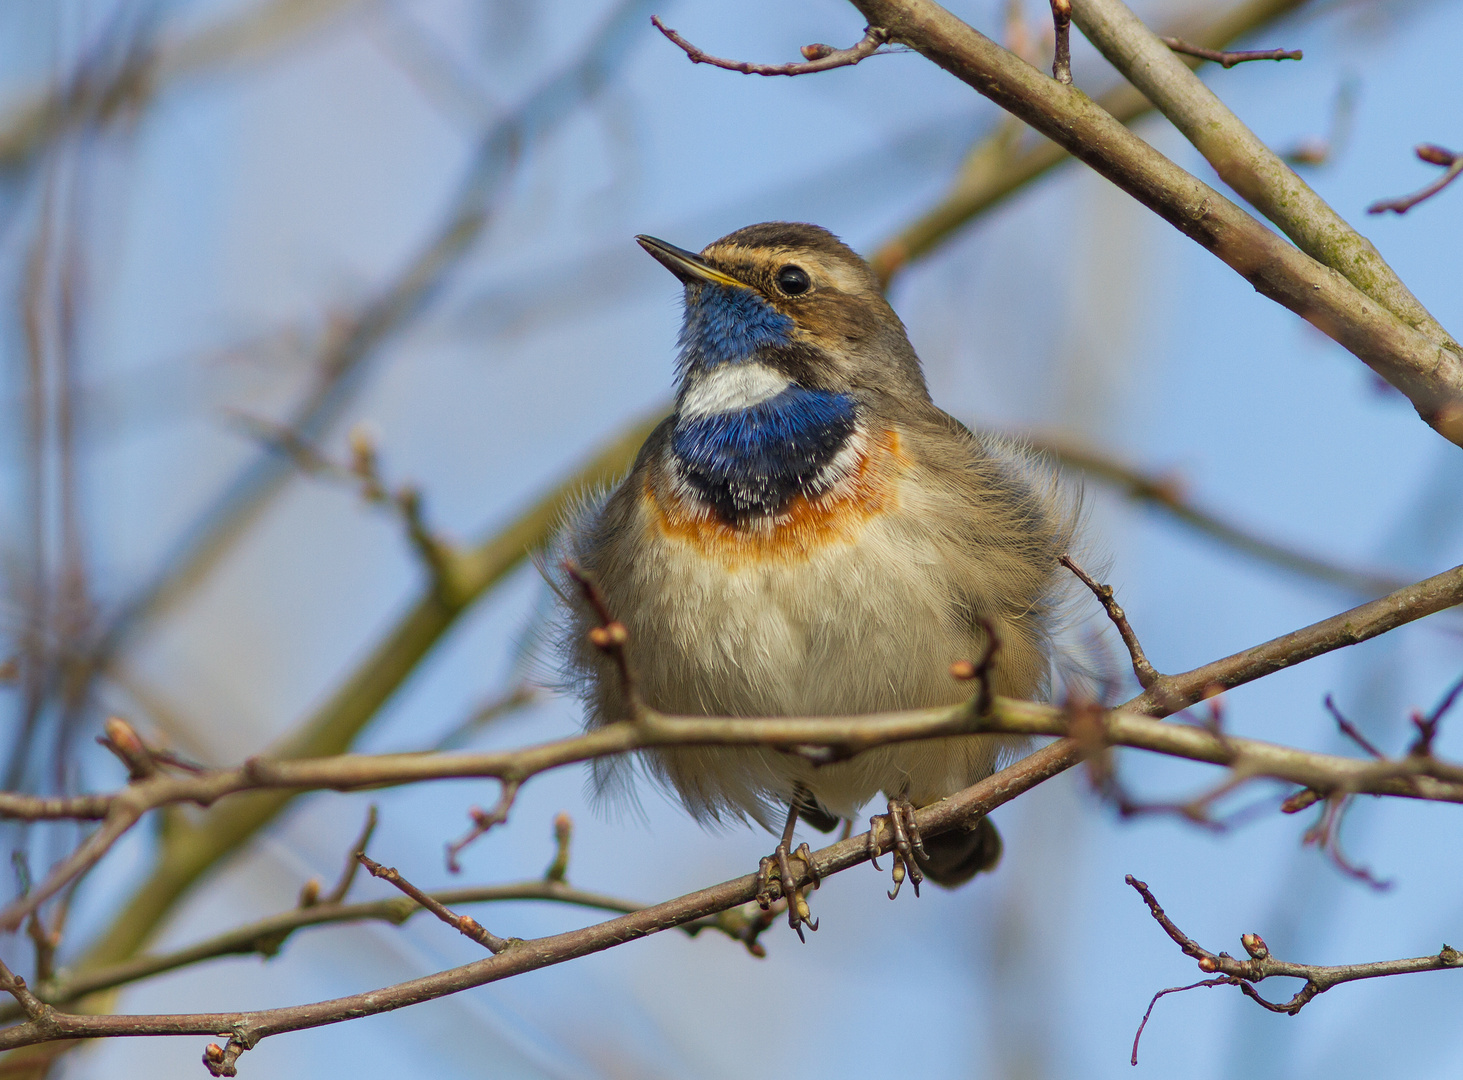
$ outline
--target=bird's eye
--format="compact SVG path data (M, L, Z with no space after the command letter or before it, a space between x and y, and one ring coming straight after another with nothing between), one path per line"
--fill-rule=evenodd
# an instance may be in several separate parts
M777 271L775 280L778 287L783 293L790 295L799 295L808 291L811 286L811 281L807 272L798 266L790 264L782 267Z

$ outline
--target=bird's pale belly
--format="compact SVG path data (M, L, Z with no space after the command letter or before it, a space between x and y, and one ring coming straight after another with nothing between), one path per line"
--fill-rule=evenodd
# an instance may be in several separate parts
M900 515L898 438L890 432L843 490L793 509L783 524L749 531L681 513L647 488L641 504L644 535L633 572L637 605L611 604L629 630L641 692L650 706L668 713L733 716L844 715L941 705L961 700L970 690L948 674L952 661L975 658L976 642L953 608L947 551L938 550L929 530ZM711 749L675 751L660 755L660 768L695 811L737 807L759 817L767 796L790 798L797 783L809 788L829 810L848 815L888 784L890 775L907 777L907 793L922 803L956 790L987 772L999 746L988 739L926 742L868 752L848 762L816 770L800 759L776 751Z

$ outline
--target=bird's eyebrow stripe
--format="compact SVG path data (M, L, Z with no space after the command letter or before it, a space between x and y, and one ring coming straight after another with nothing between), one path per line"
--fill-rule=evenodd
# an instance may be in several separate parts
M755 363L744 363L732 365L719 365L709 371L690 385L680 403L678 411L682 417L697 417L746 409L766 401L787 389L792 383L786 376L763 364Z

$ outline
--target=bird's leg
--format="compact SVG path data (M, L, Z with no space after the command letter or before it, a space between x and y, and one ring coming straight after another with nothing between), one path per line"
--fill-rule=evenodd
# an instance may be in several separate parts
M876 870L880 869L876 860L880 847L880 834L883 822L887 821L893 838L891 853L893 857L892 876L895 888L887 894L891 900L896 898L906 877L910 879L917 897L923 876L915 860L916 854L922 858L926 856L920 832L914 816L914 806L907 798L889 798L887 815L878 815L870 818L869 846L870 860Z
M791 858L802 859L815 889L820 883L813 865L811 849L805 841L793 850L791 844L799 813L801 790L794 793L781 839L772 855L760 859L757 877L757 901L762 910L768 910L773 900L771 883L773 867L778 871L779 891L786 901L789 924L804 942L803 924L813 931L818 930L818 921L812 919L809 907L803 891L792 886L794 879L790 863Z

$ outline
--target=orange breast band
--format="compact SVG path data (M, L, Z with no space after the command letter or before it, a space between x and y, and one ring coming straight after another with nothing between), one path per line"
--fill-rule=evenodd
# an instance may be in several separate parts
M897 432L887 429L874 438L853 469L831 489L818 497L794 496L779 514L740 526L728 524L707 507L690 502L667 490L658 492L652 478L648 476L642 495L652 527L665 537L691 547L729 567L744 562L806 559L827 545L855 542L866 522L896 506L896 479L907 462Z

